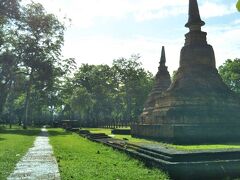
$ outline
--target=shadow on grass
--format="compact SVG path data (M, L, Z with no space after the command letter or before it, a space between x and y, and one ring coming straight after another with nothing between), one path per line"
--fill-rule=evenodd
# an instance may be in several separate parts
M20 135L31 136L35 136L39 134L40 132L40 130L36 129L28 129L30 130L26 129L28 130L18 129L2 129L1 131L0 129L0 134L11 134Z
M44 134L42 134L40 129L29 129L23 130L25 129L0 129L0 134L12 134L16 135L33 136L47 136ZM60 136L69 135L73 133L71 132L61 132L53 130L49 130L49 132L48 130L49 136ZM1 137L0 139L1 141Z
M5 140L5 138L0 138L0 142L1 141Z

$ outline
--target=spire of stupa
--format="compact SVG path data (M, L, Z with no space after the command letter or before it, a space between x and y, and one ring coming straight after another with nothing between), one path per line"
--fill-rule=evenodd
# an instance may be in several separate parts
M207 44L206 37L207 33L201 31L201 26L205 25L205 22L201 20L200 13L199 15L199 10L197 0L189 0L189 10L188 21L185 25L186 28L187 26L190 30L190 32L185 35L186 39L185 40L185 45L196 44Z
M162 47L161 54L160 63L160 67L165 67L166 60L165 53L165 49L163 45Z
M185 27L187 27L191 30L201 30L201 26L205 25L205 22L201 20L200 13L199 15L199 10L197 0L189 0L189 14L188 21L185 25Z

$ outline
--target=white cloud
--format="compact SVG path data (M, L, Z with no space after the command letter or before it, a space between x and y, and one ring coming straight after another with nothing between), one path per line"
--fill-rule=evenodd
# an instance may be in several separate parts
M217 17L226 15L231 14L235 12L236 12L236 8L234 3L230 4L230 5L225 3L205 1L199 8L200 10L201 15L205 18Z
M141 21L155 19L163 18L171 16L175 16L183 13L185 8L183 8L187 6L187 1L171 0L172 1L166 0L100 0L67 0L34 0L34 2L38 2L42 4L46 9L49 12L60 15L67 15L67 17L72 19L74 25L83 28L88 28L93 26L96 21L100 18L113 18L118 19L133 16L136 21ZM30 2L30 0L23 0L24 3ZM61 12L58 10L61 9Z
M113 59L121 57L130 57L133 53L137 54L138 52L141 56L141 62L143 63L143 67L148 70L155 74L157 71L161 50L161 46L165 45L167 64L169 67L170 72L177 69L179 64L179 59L180 49L183 43L183 40L179 39L172 41L160 39L147 38L143 37L138 37L126 39L122 38L114 38L107 36L95 36L93 37L85 37L79 38L75 41L66 41L64 49L64 53L66 57L75 57L79 66L81 63L98 64L106 64L111 65Z
M167 61L167 65L171 74L173 70L177 70L179 66L180 51L184 44L184 39L183 34L180 38L172 40L168 39L168 37L164 38L157 38L149 37L137 36L130 38L115 38L105 35L101 36L99 35L89 37L76 37L76 40L67 38L67 40L64 49L64 54L68 57L75 57L79 65L82 63L97 64L107 64L111 65L113 59L121 57L129 57L133 53L140 53L142 62L144 68L156 74L162 45L165 45ZM229 58L233 59L239 57L240 42L238 38L240 31L240 26L230 26L226 25L224 26L207 26L205 31L209 33L207 37L208 43L213 46L215 53L217 67L223 64L225 60Z
M165 8L167 9L161 8L163 9L153 11L153 10L144 11L140 11L136 12L134 16L137 21L139 22L149 20L165 18L175 16L179 16L177 15L183 14L185 13L185 9L181 7L175 7L171 8Z
M238 36L239 38L240 30L240 26L234 26L236 27L231 26L230 28L226 28L226 30L222 30L222 28L213 28L216 30L210 30L208 34L208 41L213 47L215 51L216 61L217 66L223 65L222 64L226 61L224 60L238 58L240 57L239 48L240 50L240 42Z
M240 24L240 19L236 19L238 20L234 20L233 24L236 25Z
M133 16L135 20L139 22L148 20L166 18L183 14L186 14L187 12L188 1L170 0L100 0L59 0L33 0L36 2L40 2L49 12L60 15L66 15L67 17L72 19L73 25L82 28L89 28L94 26L95 22L102 18L108 19L109 18L121 19L122 18ZM230 6L228 3L223 3L216 1L205 1L201 4L200 8L201 14L204 18L208 18L212 17L221 16L232 13L236 11L235 5L233 2ZM30 2L30 0L23 0L23 2ZM61 9L61 12L58 10Z

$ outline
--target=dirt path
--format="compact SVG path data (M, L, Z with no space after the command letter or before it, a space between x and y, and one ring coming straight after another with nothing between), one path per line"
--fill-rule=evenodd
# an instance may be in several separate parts
M49 140L47 130L43 128L41 133L40 134L36 139L32 148L30 148L26 155L20 160L16 166L14 172L6 179L9 180L60 180L60 176L57 162L53 154L52 146L49 144Z

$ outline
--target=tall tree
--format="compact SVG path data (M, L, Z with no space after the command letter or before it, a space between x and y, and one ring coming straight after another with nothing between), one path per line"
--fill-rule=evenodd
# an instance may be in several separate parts
M120 90L124 96L124 102L125 106L124 110L123 121L126 123L132 122L136 120L140 114L143 108L144 101L145 101L148 94L152 87L153 79L153 77L151 73L147 72L141 67L141 63L139 62L138 61L140 57L139 55L133 55L130 59L121 58L113 61L113 68L115 69L117 77L119 78L120 84Z
M28 120L29 107L29 103L31 99L31 94L33 86L37 84L39 89L42 90L51 84L55 65L61 60L61 47L64 42L64 34L65 26L52 14L47 14L42 5L37 3L32 3L22 8L20 20L18 24L17 35L17 43L16 50L19 58L22 62L22 69L27 76L26 90L25 107L25 117L23 123L24 128L26 127Z
M110 119L112 110L112 98L115 91L114 86L113 76L112 69L107 65L93 65L83 64L79 69L75 75L74 80L74 86L76 90L73 94L72 101L72 107L77 108L80 113L82 118L88 119L89 125L93 126L97 126L104 123L108 119ZM78 106L77 103L75 103L78 102Z
M14 20L19 18L19 10L20 6L18 0L1 0L0 3L0 93L1 91L0 98L0 116L1 116L3 109L5 103L12 83L13 83L13 76L14 76L13 72L16 67L16 58L12 52L11 51L8 44L10 37L9 38L10 31L10 27L14 25Z
M10 52L5 52L0 55L0 92L0 113L1 115L5 104L5 103L13 85L15 77L16 65L16 57Z

